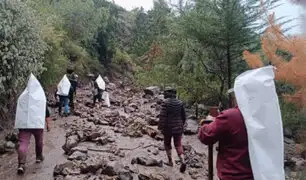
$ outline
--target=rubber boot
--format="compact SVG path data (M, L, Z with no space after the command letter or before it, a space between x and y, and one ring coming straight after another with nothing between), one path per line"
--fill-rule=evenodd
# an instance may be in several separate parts
M186 171L186 164L184 156L184 154L183 154L179 155L179 156L181 164L180 168L180 172L183 173Z
M168 165L172 167L173 167L173 163L171 150L167 150L166 152L168 159Z

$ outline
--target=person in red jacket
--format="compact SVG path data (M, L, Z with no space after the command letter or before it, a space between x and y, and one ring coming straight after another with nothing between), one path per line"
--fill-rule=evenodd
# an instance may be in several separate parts
M198 136L201 142L207 145L211 145L217 142L219 143L217 161L217 166L218 176L220 180L254 180L253 176L250 160L248 148L248 140L246 126L242 115L238 107L236 107L224 111L219 114L210 124L203 125L198 132Z

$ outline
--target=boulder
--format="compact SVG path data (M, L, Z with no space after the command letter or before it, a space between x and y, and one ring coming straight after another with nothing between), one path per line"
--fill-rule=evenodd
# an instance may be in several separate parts
M14 143L17 143L18 141L18 136L17 132L10 132L12 133L8 133L5 138L6 141L10 141Z
M186 127L184 129L184 134L187 135L192 135L197 134L198 130L198 122L192 119L187 119L186 122Z
M124 109L125 113L130 113L135 112L135 108L129 106L125 106Z
M75 152L71 154L68 158L68 160L80 160L85 161L87 158L87 154L84 153L79 151L75 151Z
M151 117L147 118L147 121L149 125L153 126L157 126L159 122L159 119L158 119L154 117Z
M296 150L296 142L295 144L294 140L290 139L285 137L284 140L284 156L285 160L290 161L291 161L292 158L295 157L299 156Z
M14 151L16 147L16 145L11 141L7 141L5 144L5 149L7 152L12 151Z
M103 174L110 176L115 176L119 174L121 172L128 172L120 162L121 161L117 162L113 161L108 161L110 162L107 162L106 166L103 168L102 173Z
M151 86L146 88L145 87L144 92L147 96L148 95L154 96L159 94L160 92L160 88L157 86Z
M133 158L131 162L131 164L139 164L145 166L152 166L163 167L163 161L159 161L153 158L149 157L135 157L137 158Z
M119 174L117 178L117 180L133 180L133 176L132 176L131 172L119 172Z
M102 168L105 164L105 160L100 156L96 155L97 156L92 156L90 157L86 160L82 162L81 161L80 167L81 171L83 174L88 173L95 173L98 169Z
M66 141L64 145L63 144L62 148L66 153L69 153L71 149L77 145L79 141L79 139L78 135L74 135L66 137Z
M78 175L80 174L80 170L77 165L77 164L71 161L67 161L69 162L66 162L62 164L56 165L54 169L53 175L55 176L64 175L62 176L73 175Z

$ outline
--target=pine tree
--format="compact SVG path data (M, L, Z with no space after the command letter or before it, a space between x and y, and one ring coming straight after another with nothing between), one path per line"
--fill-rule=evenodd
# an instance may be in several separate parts
M270 26L266 30L261 39L261 43L263 52L268 62L264 59L262 59L260 53L251 53L247 51L243 51L244 58L248 64L252 68L256 68L261 67L267 64L271 64L276 67L275 72L275 76L276 80L293 85L295 88L295 94L283 94L284 99L288 102L295 103L299 107L306 107L306 97L303 96L306 92L306 86L305 82L306 74L305 48L306 42L306 38L298 36L294 36L290 37L284 35L281 30L281 25L275 23L275 19L273 13L268 19ZM289 58L284 56L283 53L290 54Z

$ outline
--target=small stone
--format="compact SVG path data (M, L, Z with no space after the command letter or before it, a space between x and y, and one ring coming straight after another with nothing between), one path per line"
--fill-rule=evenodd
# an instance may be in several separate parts
M87 154L83 153L79 151L75 151L73 154L68 157L68 160L82 160L83 161L87 159Z
M16 145L12 142L11 141L7 141L5 144L5 149L7 150L11 150L15 149Z

